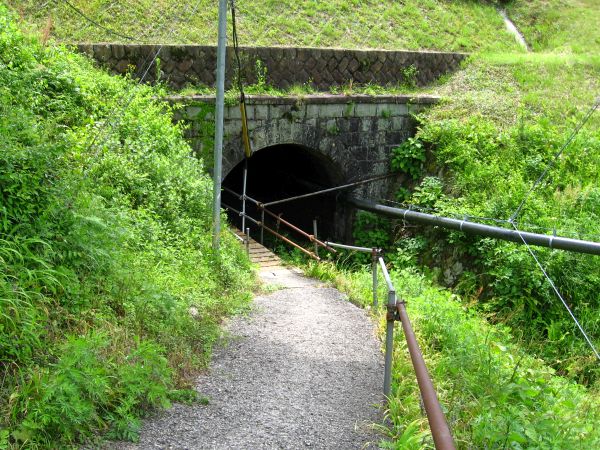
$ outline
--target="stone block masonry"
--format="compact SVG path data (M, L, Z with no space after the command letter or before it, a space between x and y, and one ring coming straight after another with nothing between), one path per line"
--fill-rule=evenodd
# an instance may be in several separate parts
M373 177L389 171L390 151L414 134L416 124L412 116L438 101L438 97L424 96L413 98L407 96L327 95L310 95L301 97L248 96L247 103L249 134L253 151L283 144L300 146L317 154L335 169L342 183ZM214 123L214 96L174 96L167 99L170 103L178 105L175 119L186 124L186 137L192 143L195 153L207 162L207 167L211 167ZM224 118L223 177L244 159L241 141L241 123L239 105L225 105ZM383 198L389 190L389 180L385 180L360 188L362 196L370 198Z
M456 70L467 55L462 53L339 49L271 47L241 47L242 77L246 83L251 84L261 81L278 88L285 89L295 85L310 85L320 91L351 82L360 84L395 85L402 83L414 83L420 86L427 85L446 73ZM150 83L160 79L167 82L174 88L181 88L188 84L199 84L213 86L215 82L216 46L178 45L154 45L91 43L78 45L79 50L90 55L110 70L120 74L131 70L138 77L147 70L147 65L160 48L159 59L147 72L146 78ZM232 47L227 48L227 85L231 86L233 77L237 75Z

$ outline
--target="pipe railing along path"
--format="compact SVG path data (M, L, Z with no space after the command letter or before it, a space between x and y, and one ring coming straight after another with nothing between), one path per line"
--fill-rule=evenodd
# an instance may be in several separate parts
M387 268L380 249L354 246L326 241L325 243L329 246L348 250L371 253L372 257L373 283L373 304L377 309L377 288L378 266L380 267L387 286L388 294L386 324L384 383L384 396L389 397L391 390L391 375L392 371L394 324L397 319L401 322L416 377L434 442L437 449L451 450L456 448L444 414L442 410L422 355L421 351L414 334L405 306L405 300L397 300L396 291Z
M315 234L310 235L272 212L267 210L267 206L334 191L375 180L371 179L337 188L327 189L322 191L264 204L246 195L240 195L229 189L224 188L243 202L242 212L223 204L224 207L253 222L261 228L261 242L264 229L313 258L320 260L316 250L319 246L331 251L337 248L368 253L372 254L373 290L373 307L378 308L377 287L379 265L387 285L388 293L386 325L384 383L384 396L389 397L391 390L391 378L393 355L393 337L395 320L401 322L434 442L437 449L454 449L455 445L412 328L403 300L398 301L395 290L380 249L354 246L326 241L322 242L316 238L316 223L313 223ZM524 242L528 244L595 255L600 255L600 243L518 231L434 215L377 204L367 200L348 198L347 202L357 208L421 224L441 227L518 243ZM309 251L265 225L265 213L308 239L315 244L315 252ZM245 207L246 199L255 204L261 212L261 222L246 214ZM249 238L249 229L246 229L246 243Z
M257 220L247 214L244 207L240 211L223 203L224 208L256 224L261 230L265 230L316 260L320 260L316 252L318 246L334 252L336 248L369 253L372 257L373 287L373 308L378 309L378 267L380 267L387 286L388 293L386 322L385 357L383 392L387 398L391 392L391 386L393 355L394 326L396 321L401 321L410 355L434 442L437 449L451 450L455 448L451 434L431 380L405 308L405 302L397 300L396 292L380 249L376 248L361 247L327 241L323 242L316 238L316 223L314 235L310 235L272 212L266 209L264 204L244 194L241 195L227 188L223 189L235 196L245 204L245 200L249 200L261 210L261 221ZM278 224L281 223L315 243L315 253L310 251L265 225L264 218L265 213L276 219ZM244 241L248 243L250 232L248 227Z

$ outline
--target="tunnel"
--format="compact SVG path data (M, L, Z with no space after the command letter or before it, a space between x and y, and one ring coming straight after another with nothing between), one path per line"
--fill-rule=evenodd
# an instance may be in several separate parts
M301 145L291 144L269 146L256 152L247 160L247 195L260 202L265 203L297 196L341 185L343 181L342 175L333 162L316 151ZM317 219L318 237L322 240L339 238L343 233L343 206L336 201L337 193L330 193L287 202L267 207L268 210L296 226L309 234L313 234L313 219ZM241 194L243 189L243 175L246 162L242 159L227 175L223 181L223 187ZM308 242L302 236L285 226L277 223L276 219L266 214L264 223L269 227L279 231L305 246ZM222 195L223 204L241 211L242 201L225 189ZM261 221L261 212L252 202L246 201L246 213L257 220ZM229 221L240 230L242 225L240 215L228 210ZM246 220L246 227L250 228L251 237L258 239L260 228L250 220ZM269 236L269 241L273 241L271 234L265 231L265 239Z

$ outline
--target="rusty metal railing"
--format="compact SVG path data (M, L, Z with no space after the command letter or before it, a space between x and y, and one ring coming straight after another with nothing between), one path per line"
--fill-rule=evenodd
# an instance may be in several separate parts
M321 260L316 251L317 247L323 248L335 253L337 251L323 242L316 237L316 226L314 226L315 234L310 234L282 218L278 215L266 208L266 205L247 195L240 194L224 186L223 190L235 196L242 201L243 206L242 211L237 210L230 206L223 204L223 207L237 214L245 220L246 218L261 228L261 244L264 244L263 233L263 229L285 242L300 250L312 258L317 260ZM278 225L282 224L310 241L315 247L315 252L310 251L269 227L265 223L265 214L275 219ZM261 220L256 220L246 213L245 208L245 199L254 204L261 211Z
M232 230L229 228L226 229L239 241L243 244L246 250L246 252L249 256L249 245L250 241L249 228L246 229L246 233L243 234L244 237L242 237L237 234Z
M243 217L257 225L261 230L265 230L284 242L301 251L313 259L320 261L321 259L318 255L313 252L308 250L277 231L269 227L264 223L264 219L260 221L255 219L249 215L230 206L224 203L222 203L223 208L237 214L241 217ZM276 218L278 222L289 227L298 233L307 238L316 245L327 249L334 252L335 250L313 236L307 233L290 223L282 219L278 216L263 208L262 211L267 213ZM247 233L249 236L249 228Z
M444 414L442 410L422 355L421 351L414 334L405 306L405 300L397 300L395 289L384 260L380 249L375 248L359 247L325 241L328 246L372 254L373 286L373 299L374 307L377 308L377 266L380 267L388 288L388 298L387 302L384 381L384 396L389 397L391 389L391 376L393 356L393 337L395 320L401 322L422 399L436 449L451 450L455 449L454 442Z
M246 195L241 195L227 188L223 189L242 200L244 207L246 200L252 201L261 212L261 221L257 220L246 213L245 206L241 211L222 203L223 207L254 223L260 227L261 231L265 230L314 259L321 260L316 251L317 247L321 247L333 252L338 248L362 252L370 253L372 257L373 287L373 307L378 309L378 267L380 267L387 286L388 294L387 301L384 380L383 387L384 395L389 398L391 390L391 377L393 358L393 349L394 327L396 320L401 322L412 363L416 376L421 396L436 449L451 450L456 449L444 414L442 410L406 311L404 300L398 301L395 289L380 249L376 248L361 247L318 240L316 236L316 225L314 235L309 234L270 211L266 209L266 205ZM306 238L315 244L315 252L310 251L265 225L265 213L276 220L278 224L282 224ZM249 228L246 234L249 240Z

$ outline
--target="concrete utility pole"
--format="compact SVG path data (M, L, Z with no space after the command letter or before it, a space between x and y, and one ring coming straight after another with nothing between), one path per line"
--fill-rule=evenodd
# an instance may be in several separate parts
M216 86L217 93L216 98L215 131L214 161L213 176L214 181L213 224L213 250L219 255L221 225L220 221L221 205L221 187L222 165L223 132L224 98L225 70L227 37L226 29L227 23L227 0L219 0L218 33L217 65L216 72L217 77Z

